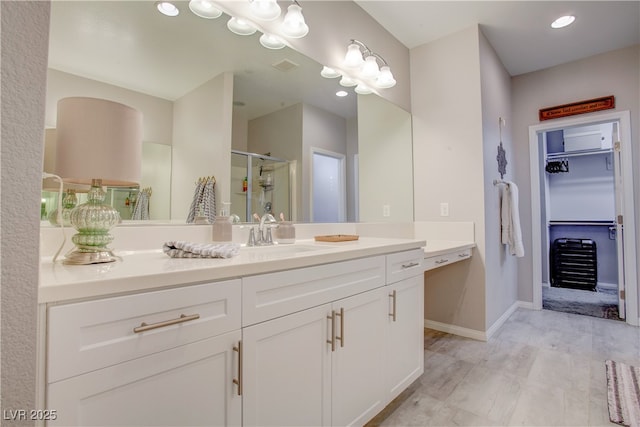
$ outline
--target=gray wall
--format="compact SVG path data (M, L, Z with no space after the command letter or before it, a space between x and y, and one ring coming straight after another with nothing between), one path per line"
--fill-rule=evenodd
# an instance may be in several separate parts
M627 48L613 51L539 71L517 76L512 79L513 139L520 142L514 145L514 163L513 167L517 181L520 185L520 211L526 253L531 254L531 204L528 132L529 126L538 124L538 110L544 107L609 95L614 95L616 103L615 109L619 111L629 110L631 114L632 152L634 165L640 164L640 150L638 146L640 139L640 44ZM529 256L518 261L518 300L533 302L532 261ZM637 168L634 175L636 222L638 222L640 194L639 176Z
M43 152L45 95L50 3L46 1L32 2L2 1L0 5L2 54L1 63L2 123L0 164L1 186L1 237L0 242L1 264L1 394L2 410L35 409L36 341L36 306L38 286L40 194ZM33 421L14 422L3 420L2 425L32 425Z

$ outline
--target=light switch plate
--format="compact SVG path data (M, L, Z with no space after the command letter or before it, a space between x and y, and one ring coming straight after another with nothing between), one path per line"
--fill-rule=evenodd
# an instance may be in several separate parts
M449 204L445 202L441 202L443 203L440 203L440 216L446 217L449 216Z

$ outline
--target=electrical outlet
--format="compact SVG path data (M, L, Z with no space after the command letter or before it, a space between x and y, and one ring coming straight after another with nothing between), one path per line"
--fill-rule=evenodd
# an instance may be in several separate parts
M449 204L445 202L441 202L443 203L440 203L440 216L446 217L449 216Z
M389 217L390 215L390 205L383 205L383 217Z

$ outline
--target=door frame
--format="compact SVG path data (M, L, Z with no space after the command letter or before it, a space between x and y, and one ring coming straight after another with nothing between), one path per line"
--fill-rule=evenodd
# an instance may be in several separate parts
M624 265L626 316L625 322L636 327L639 323L638 312L638 291L636 257L636 239L635 212L633 183L633 162L631 145L630 111L617 111L611 113L595 114L583 117L560 119L529 126L529 146L530 168L531 197L532 243L533 309L542 309L542 236L540 186L541 177L540 172L543 168L543 160L540 156L540 144L545 141L542 135L546 132L576 126L609 122L619 121L619 137L622 147L621 161L623 185L623 197L625 202L623 207L624 225Z
M310 189L309 207L310 209L310 219L312 223L314 220L314 208L313 204L314 186L315 185L313 171L314 155L317 154L337 159L339 162L340 174L339 178L340 182L340 194L338 218L338 222L342 222L346 221L346 155L341 153L335 152L321 148L315 147L310 147L309 175Z

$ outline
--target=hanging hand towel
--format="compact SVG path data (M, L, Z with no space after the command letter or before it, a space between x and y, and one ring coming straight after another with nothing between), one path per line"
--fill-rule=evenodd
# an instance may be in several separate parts
M515 183L505 180L505 184L502 188L501 197L501 239L503 244L509 245L510 254L519 257L524 257L524 248L522 240L522 234L520 224L518 201L518 189Z
M163 252L173 258L230 258L239 254L240 245L233 243L195 243L183 241L170 241L163 244Z

